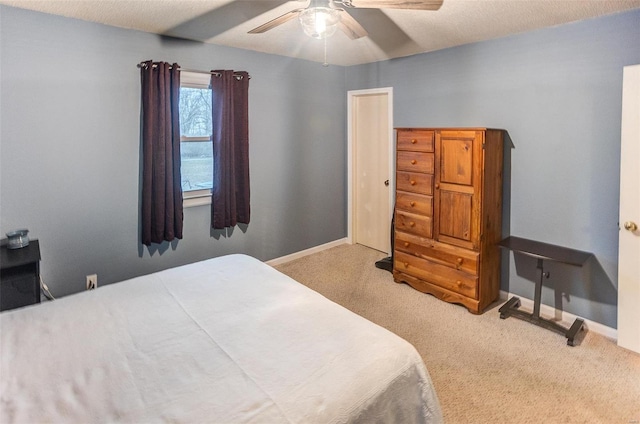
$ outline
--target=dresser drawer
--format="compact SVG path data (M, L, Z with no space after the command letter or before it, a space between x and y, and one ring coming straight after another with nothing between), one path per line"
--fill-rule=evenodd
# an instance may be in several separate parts
M398 191L396 193L396 208L398 209L431 217L433 216L433 198L432 196L409 193Z
M398 130L397 137L397 150L406 150L428 152L434 152L434 130Z
M426 237L432 237L432 222L431 217L409 213L401 211L396 211L395 218L395 230L408 232Z
M30 305L40 302L39 280L37 282L35 273L30 274L26 270L25 273L6 276L6 272L2 272L0 292L0 311L2 311Z
M447 245L434 240L405 233L399 232L395 234L395 249L438 263L457 270L463 271L476 276L480 275L478 267L479 261L479 253L454 246Z
M471 275L428 260L416 257L396 250L394 253L394 269L399 272L426 281L467 297L477 299L477 290L478 278Z
M396 172L396 186L397 190L429 195L433 194L433 174L414 173L401 171Z
M397 151L397 170L403 171L418 172L433 174L434 172L434 153L404 151Z

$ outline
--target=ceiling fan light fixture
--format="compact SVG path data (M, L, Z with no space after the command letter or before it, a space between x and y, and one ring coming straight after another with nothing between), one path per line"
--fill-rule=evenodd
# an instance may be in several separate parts
M337 29L341 14L341 10L323 6L319 7L310 7L304 10L298 15L305 34L313 38L320 39L324 39L333 35Z

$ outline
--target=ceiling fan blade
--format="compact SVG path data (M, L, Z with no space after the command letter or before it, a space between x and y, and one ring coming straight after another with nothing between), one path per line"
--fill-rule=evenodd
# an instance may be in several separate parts
M372 29L367 38L371 41L386 54L390 57L406 56L417 47L416 43L390 18L381 10L373 8L355 8L348 11L363 27Z
M438 10L441 6L444 0L342 0L341 4L347 7L362 8L378 8L401 9L428 10Z
M342 10L340 15L339 28L350 38L354 40L368 35L367 31L347 12L344 10Z
M273 9L287 3L287 0L242 0L240 1L232 1L189 20L181 23L163 33L164 36L199 41L206 41L247 21L268 12Z
M263 33L272 29L296 17L300 12L305 9L295 9L284 14L266 23L255 28L247 33L254 34Z

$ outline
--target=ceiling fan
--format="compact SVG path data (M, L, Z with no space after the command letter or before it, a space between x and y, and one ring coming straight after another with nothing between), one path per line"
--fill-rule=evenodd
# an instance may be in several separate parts
M344 9L335 5L342 6L346 8L357 8L380 9L388 8L397 9L430 10L439 10L444 0L310 0L306 8L295 9L249 31L250 34L264 33L294 18L298 17L306 34L317 39L325 39L333 35L339 27L350 39L357 39L368 35L367 31Z

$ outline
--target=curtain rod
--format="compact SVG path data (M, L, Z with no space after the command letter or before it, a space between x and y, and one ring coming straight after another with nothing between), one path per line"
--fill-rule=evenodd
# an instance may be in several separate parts
M205 71L186 69L179 67L178 70L186 72L196 73L203 74L208 74L213 75L219 78L222 74L218 72L212 71ZM145 68L147 67L146 62L142 62L138 64L137 65L138 68ZM234 77L239 80L243 78L243 75L234 73ZM157 64L153 64L152 66L153 68L157 68ZM169 66L170 70L173 66ZM247 79L251 79L250 75Z

